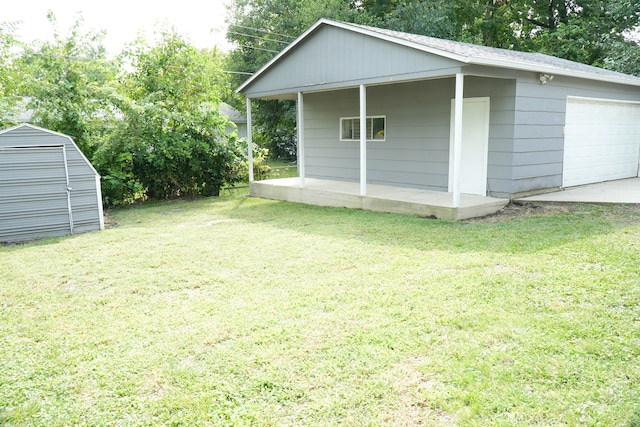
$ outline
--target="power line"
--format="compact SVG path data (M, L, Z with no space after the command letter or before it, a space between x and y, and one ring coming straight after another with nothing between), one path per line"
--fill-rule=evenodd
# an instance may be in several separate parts
M233 31L228 31L228 34L234 34L242 36L244 36L260 40L279 43L286 45L290 44L289 43L289 42L273 39L269 39L262 37L257 36L244 33L241 33Z
M273 53L277 54L281 52L264 48L263 48L247 45L239 45L242 47L250 49L254 49L264 51Z
M234 74L249 75L253 75L253 73L245 72L234 71L222 70L213 70L214 72L227 73Z
M280 36L292 39L292 40L296 38L295 36L288 35L286 34L278 33L271 31L268 30L245 26L237 24L232 24L232 26L237 27L243 28L247 29L261 32Z

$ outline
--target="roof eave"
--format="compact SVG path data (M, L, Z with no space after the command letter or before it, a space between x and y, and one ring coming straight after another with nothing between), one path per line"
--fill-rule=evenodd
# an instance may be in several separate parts
M514 61L473 56L466 56L431 47L418 43L384 34L361 27L338 21L334 21L323 18L319 20L271 60L235 90L240 94L265 72L301 43L322 25L327 25L362 34L399 45L447 58L465 64L486 66L557 75L580 78L610 83L640 87L640 78L636 79L614 76L601 75L584 71L570 70L538 64L530 64Z
M542 73L562 76L580 78L610 83L627 85L640 87L640 78L636 79L632 79L614 76L598 75L599 74L575 70L567 70L560 68L550 66L526 64L521 62L501 60L495 60L484 58L470 58L468 63L475 65L491 66L499 68L504 68L537 73Z

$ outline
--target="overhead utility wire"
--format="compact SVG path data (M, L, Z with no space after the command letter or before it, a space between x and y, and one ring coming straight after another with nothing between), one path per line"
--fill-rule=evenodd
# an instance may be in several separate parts
M286 45L290 44L289 43L289 42L278 40L273 39L269 39L262 37L257 36L233 31L228 31L229 34L234 34L242 36L244 36L260 40L279 43Z
M211 70L215 72L226 73L234 74L249 75L253 75L253 73L245 72L234 71L222 70Z
M247 45L239 45L244 48L253 49L269 52L278 54L281 51L277 51L269 49L263 48Z
M261 32L280 36L285 37L292 39L292 40L296 38L297 37L285 34L273 32L268 30L245 26L237 24L233 24L230 26L244 28Z

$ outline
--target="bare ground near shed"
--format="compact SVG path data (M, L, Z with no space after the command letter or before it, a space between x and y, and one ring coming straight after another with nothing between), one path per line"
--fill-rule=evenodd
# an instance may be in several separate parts
M511 202L504 208L493 214L477 218L467 220L466 222L491 224L537 216L553 216L561 214L583 213L587 206L606 206L603 204L564 202ZM601 210L601 214L609 220L619 224L625 224L629 225L640 224L640 204L621 204L612 209Z

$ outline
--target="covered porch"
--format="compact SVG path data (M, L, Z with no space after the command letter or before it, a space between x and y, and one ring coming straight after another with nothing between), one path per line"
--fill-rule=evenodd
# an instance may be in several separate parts
M250 195L257 197L323 206L352 208L383 212L397 213L451 220L460 220L492 214L498 211L508 204L510 200L460 193L458 207L454 206L453 193L382 185L368 184L366 195L360 195L360 184L356 182L339 181L308 178L304 179L304 186L301 186L301 177L270 180L255 181L250 184Z
M489 129L503 139L513 134L512 125L497 121L492 129L490 110L511 111L514 101L515 73L467 65L464 56L433 51L430 47L417 45L411 40L402 40L345 24L321 20L237 89L246 96L250 196L319 205L401 213L455 220L487 215L496 212L508 203L510 168L502 146L489 167ZM298 178L255 182L253 178L252 99L275 99L296 101ZM332 54L332 48L344 45L367 45L366 50L396 57L397 61L379 61L377 57L355 58L349 48Z

